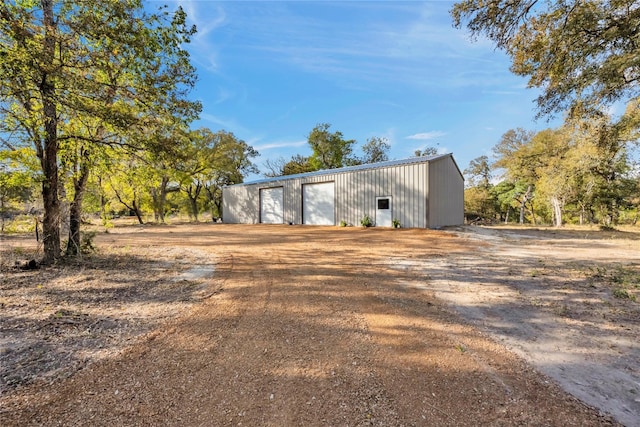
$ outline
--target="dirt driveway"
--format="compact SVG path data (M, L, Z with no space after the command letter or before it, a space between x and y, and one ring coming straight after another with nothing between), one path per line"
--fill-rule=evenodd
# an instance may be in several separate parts
M2 271L3 346L0 424L4 426L45 425L227 425L266 426L305 425L342 426L387 425L613 425L611 417L582 403L532 367L552 376L555 368L569 373L574 360L548 359L541 365L525 363L527 335L519 336L516 317L505 316L514 301L548 325L570 325L573 340L596 329L603 335L614 324L610 336L623 336L626 344L598 341L597 359L584 352L592 370L614 359L635 383L624 383L626 404L639 405L638 302L611 296L620 283L609 276L612 271L631 274L639 267L628 263L616 270L612 258L603 271L582 266L593 259L578 250L592 244L593 240L552 239L538 255L510 252L507 248L521 247L525 237L465 230L449 231L201 224L178 226L122 227L97 237L100 254L83 265L67 266L65 280L48 268L32 272ZM65 374L6 383L20 367L5 363L17 354L43 348L39 341L55 341L60 334L69 338L68 347L94 356L91 362ZM626 235L614 242L597 241L600 256L618 250L637 253L638 241ZM22 325L51 334L35 334L27 349L10 339L28 334ZM629 426L639 425L622 410L599 406ZM488 296L477 299L476 285L489 283ZM571 256L571 266L551 255L553 249ZM556 301L558 282L572 297ZM91 352L89 337L102 346L102 352ZM81 335L84 346L73 344L73 333ZM623 282L632 298L637 289ZM5 247L18 247L22 242L4 242ZM582 299L576 293L598 290ZM598 385L583 377L587 389ZM127 304L135 299L137 314ZM484 271L477 261L487 259ZM107 264L116 257L119 265ZM574 291L574 283L585 287Z

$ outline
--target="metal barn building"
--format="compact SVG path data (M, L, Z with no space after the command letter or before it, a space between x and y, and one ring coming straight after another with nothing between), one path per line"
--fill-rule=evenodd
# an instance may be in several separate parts
M401 227L431 228L462 224L464 220L464 178L451 154L432 157L420 157L272 178L234 185L223 188L223 222L228 223L254 223L336 225L343 221L349 224L359 225L362 218L367 214L377 226L391 226L394 219L399 221Z

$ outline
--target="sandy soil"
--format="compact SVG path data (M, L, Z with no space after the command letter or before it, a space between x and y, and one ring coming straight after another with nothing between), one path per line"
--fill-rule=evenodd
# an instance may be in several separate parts
M410 268L423 272L428 279L427 283L413 283L416 288L433 291L436 298L448 302L454 310L525 359L541 372L553 378L567 391L592 406L614 415L617 420L629 426L640 426L640 304L640 262L637 257L640 247L637 234L620 232L608 233L579 230L548 230L470 227L460 229L456 234L470 241L487 243L468 253L417 261L400 259L395 263L398 269ZM623 291L632 299L616 297L616 291Z
M6 267L15 259L33 254L25 239L2 238L0 345L0 425L351 425L615 425L616 421L637 426L639 386L638 302L612 296L623 287L631 299L637 295L638 264L634 264L638 246L635 234L614 233L611 240L602 240L603 234L569 235L477 228L443 231L284 226L198 225L119 227L97 237L99 252L80 263L29 271ZM613 388L601 380L615 372L619 374ZM589 400L589 395L606 395L609 399Z

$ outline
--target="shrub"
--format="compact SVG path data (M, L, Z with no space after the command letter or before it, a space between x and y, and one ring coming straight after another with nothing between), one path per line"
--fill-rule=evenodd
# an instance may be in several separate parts
M97 233L94 231L81 232L81 253L86 254L92 253L96 251L93 241Z
M373 221L372 220L368 215L364 215L360 222L363 227L370 227L373 225Z
M340 227L347 227L347 222L343 220L341 220L339 224Z
M617 231L617 229L612 226L608 225L600 225L599 227L600 231Z
M392 224L393 228L401 228L401 225L399 220L394 218L392 221Z
M628 299L634 301L636 300L635 295L629 294L627 290L620 288L613 290L613 296L617 298L624 299Z

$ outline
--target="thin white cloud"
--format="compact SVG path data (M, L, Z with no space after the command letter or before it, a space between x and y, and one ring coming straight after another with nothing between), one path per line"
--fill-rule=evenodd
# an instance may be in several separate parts
M377 20L364 21L366 25L352 24L347 26L325 21L321 17L299 14L285 2L274 8L270 7L268 12L261 10L259 20L254 17L257 11L232 19L232 25L243 28L243 47L269 53L271 60L288 62L296 67L321 76L326 79L334 79L351 88L365 90L373 82L400 83L421 87L442 86L444 81L448 85L456 87L478 86L491 87L503 85L505 80L494 76L509 73L507 64L497 61L495 55L486 55L486 45L460 40L465 38L465 31L452 28L451 21L434 12L434 4L414 4L341 2L330 4L334 8L343 8L343 16L376 14ZM464 70L467 74L458 78L459 70ZM380 18L380 9L385 9L384 19ZM470 67L470 63L483 63L478 67Z
M195 24L197 28L197 32L194 37L194 41L200 41L204 39L214 30L223 25L226 21L226 15L222 7L213 3L198 2L179 0L175 3L184 10L187 15L188 23ZM207 8L204 10L199 6L203 6Z
M286 142L281 142L267 143L260 145L254 146L255 149L260 150L267 150L284 148L297 147L303 146L307 144L307 140L300 140L302 141Z
M234 119L226 119L215 116L211 114L205 113L201 113L200 118L202 121L212 123L222 127L222 129L236 133L249 133L247 129L241 125Z
M179 0L175 3L181 7L187 15L187 22L196 26L197 32L192 38L190 45L190 49L193 62L201 66L210 71L216 71L218 68L218 47L213 41L212 32L221 27L227 23L227 17L223 8L219 5L209 2L199 2Z
M446 133L441 131L431 131L429 132L417 133L412 135L406 136L405 139L420 140L430 140L439 138L446 135Z

